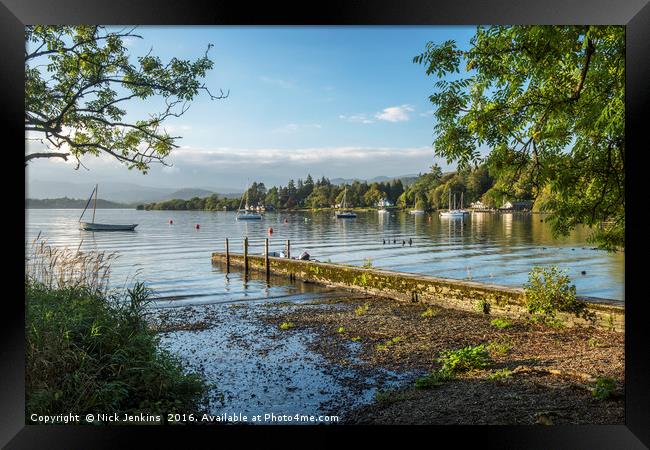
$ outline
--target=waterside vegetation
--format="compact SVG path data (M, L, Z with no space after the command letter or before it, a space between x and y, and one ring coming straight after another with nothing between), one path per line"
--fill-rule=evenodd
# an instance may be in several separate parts
M159 338L148 322L146 306L151 293L142 282L120 291L108 290L110 263L115 255L99 252L91 253L53 248L42 242L35 242L26 262L25 292L26 386L26 417L35 414L43 415L104 413L160 415L163 422L167 413L202 412L207 393L207 384L199 374L186 372L179 359L159 347Z

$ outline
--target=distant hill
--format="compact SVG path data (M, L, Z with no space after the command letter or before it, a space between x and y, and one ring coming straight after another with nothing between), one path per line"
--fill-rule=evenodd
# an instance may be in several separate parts
M215 193L214 191L204 189L196 188L183 188L166 195L160 200L179 199L188 200L195 197L199 197L200 198L209 196Z
M232 197L242 195L237 190L229 187L219 188L182 188L184 189L151 187L130 183L123 183L107 182L99 184L98 192L101 198L113 202L127 204L131 204L155 202L176 198L183 199L190 199L195 196L204 197L218 192L220 196ZM73 199L88 198L94 186L88 184L57 181L30 180L26 187L27 191L26 196L32 199L50 199L67 197Z
M410 174L406 175L403 175L391 177L385 176L379 176L366 180L358 178L349 179L343 178L334 178L330 180L332 184L338 185L345 184L350 184L356 181L362 182L365 181L369 183L378 182L378 183L385 182L389 182L395 179L401 179L403 186L408 186L416 180L418 176L417 174Z
M88 199L76 199L65 197L61 198L47 199L25 199L25 209L55 209L59 208L72 209L83 209L88 201ZM97 199L97 208L102 209L109 209L132 208L133 205L122 204L101 199ZM89 208L92 208L93 204L91 201Z

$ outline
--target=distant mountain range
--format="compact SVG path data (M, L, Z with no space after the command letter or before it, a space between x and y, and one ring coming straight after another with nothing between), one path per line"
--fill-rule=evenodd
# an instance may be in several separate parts
M385 182L389 182L396 179L401 179L403 186L408 186L414 182L418 178L419 174L410 174L406 175L403 175L391 177L385 176L379 176L369 179L351 178L353 179L340 178L336 178L330 179L331 183L337 185L346 184L350 184L356 181L362 182L365 181L369 183L378 182L378 183Z
M83 209L88 202L88 199L74 199L66 197L61 198L45 199L33 199L29 198L25 199L25 209ZM98 197L96 207L99 209L133 208L134 206L107 201ZM93 207L93 202L90 202L89 207L91 210Z
M205 197L215 193L227 197L238 197L242 194L235 189L227 188L184 188L180 189L151 187L128 183L109 183L101 183L98 188L98 197L106 201L130 205L163 201L173 199L179 199L188 200L194 197ZM66 197L70 199L87 199L90 195L94 186L86 184L68 182L35 180L29 182L26 187L26 197L32 199L53 199Z
M224 197L240 197L242 194L241 190L225 187L180 188L182 189L143 186L131 183L106 182L99 185L98 190L98 197L103 201L117 203L117 206L102 206L106 207L128 207L144 203L159 202L174 199L188 200L194 197L202 198L216 193ZM32 180L26 186L26 198L31 200L46 199L58 200L63 199L71 200L78 199L87 199L95 186L87 184L59 181L52 181ZM388 182L394 179L400 179L405 186L412 184L418 176L417 174L408 174L394 177L380 176L365 180L358 179L335 178L330 180L334 185L349 184L354 181L381 182ZM37 202L33 202L31 207L40 207ZM45 206L49 207L75 207L73 206Z

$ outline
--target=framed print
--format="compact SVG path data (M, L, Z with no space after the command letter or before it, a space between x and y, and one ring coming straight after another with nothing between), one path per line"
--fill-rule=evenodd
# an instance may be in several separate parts
M17 272L6 283L16 289L24 276L24 304L7 295L5 304L2 443L6 448L120 446L138 435L171 443L198 436L212 440L233 433L277 439L341 439L341 432L367 431L379 437L415 431L496 448L648 448L648 358L641 253L644 114L647 110L650 9L646 1L549 3L330 2L315 9L194 2L111 3L66 1L55 4L4 0L2 8L4 121L12 164L24 147L24 222L8 209L5 221L24 235L24 265L15 255L7 265ZM14 184L7 197L20 202Z

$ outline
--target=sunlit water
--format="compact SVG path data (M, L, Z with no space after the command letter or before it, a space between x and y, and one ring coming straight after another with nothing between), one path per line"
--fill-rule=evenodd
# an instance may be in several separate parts
M406 213L379 214L375 212L359 213L356 219L335 219L332 212L267 213L261 222L237 222L233 212L105 210L98 210L96 221L102 223L139 223L135 232L86 232L78 230L79 210L55 210L26 210L26 241L30 242L40 232L52 245L102 250L119 252L120 256L112 265L112 284L117 286L135 278L145 281L154 290L161 305L178 305L234 302L252 300L310 297L324 290L313 285L289 284L278 279L268 285L261 279L245 281L238 273L225 274L220 267L211 265L210 252L224 250L224 238L229 237L232 252L242 252L242 237L249 236L251 254L261 254L269 226L273 228L270 251L282 251L286 240L290 238L293 256L305 250L318 260L361 265L368 261L374 266L399 271L520 287L527 279L528 272L534 265L555 265L566 269L576 286L579 295L624 300L624 254L596 250L587 242L588 230L578 229L566 238L555 239L539 215L476 213L461 221L430 216L412 216Z

